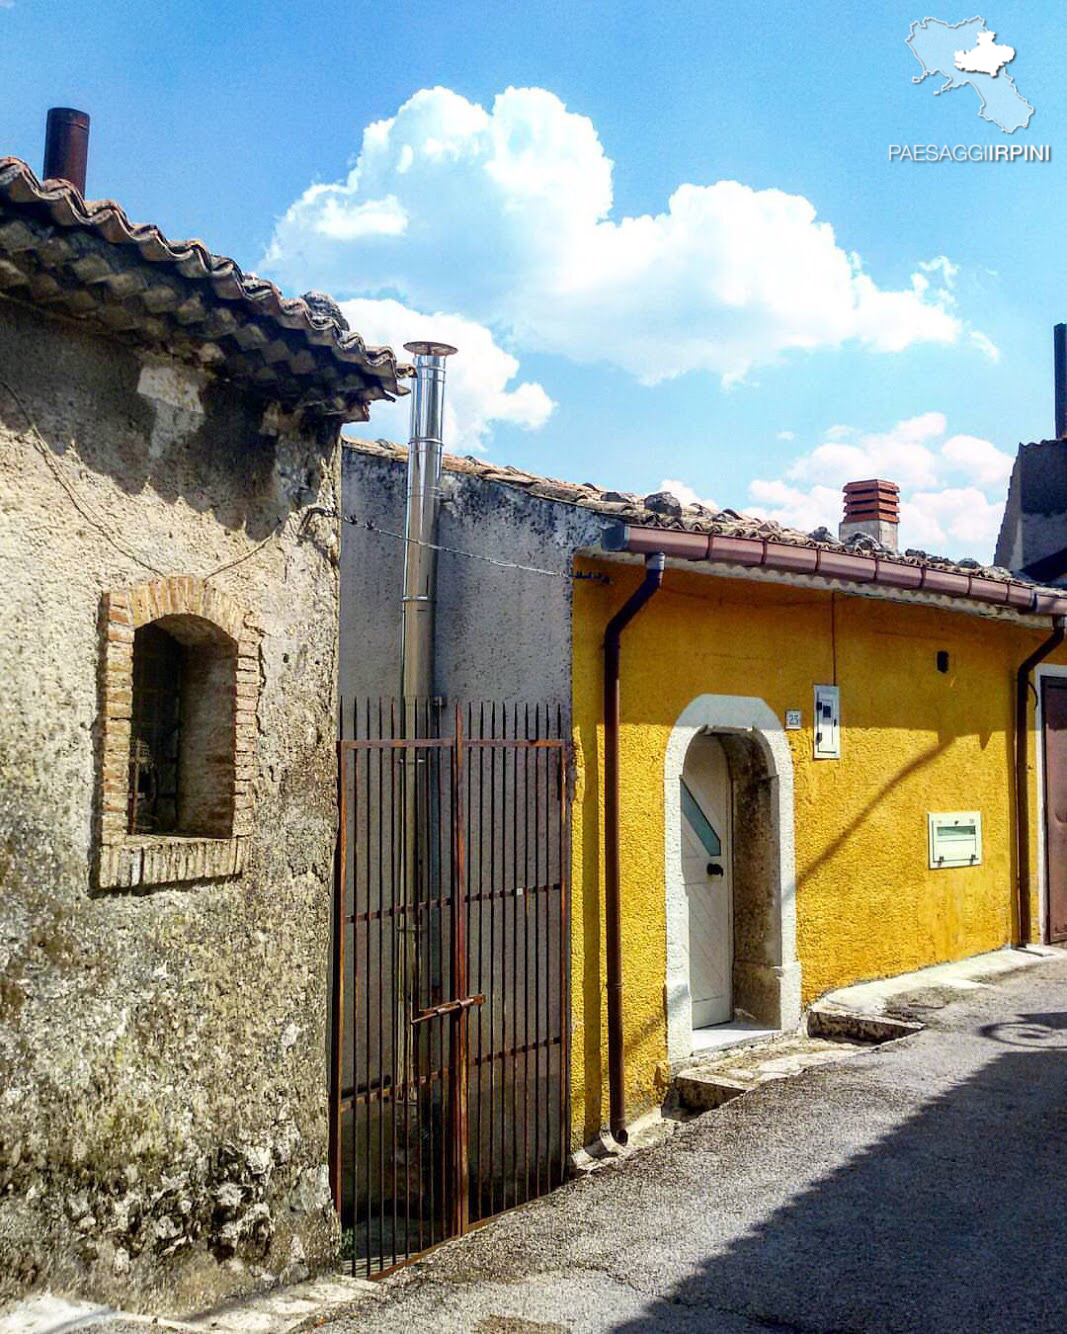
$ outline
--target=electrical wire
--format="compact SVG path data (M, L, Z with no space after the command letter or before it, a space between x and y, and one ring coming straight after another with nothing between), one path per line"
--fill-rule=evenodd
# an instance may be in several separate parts
M77 492L65 477L31 415L19 395L7 381L0 377L0 384L16 404L28 424L30 439L53 475L79 513L123 556L152 573L165 578L166 573L120 541L106 521ZM440 544L428 543L382 527L373 522L321 506L314 506L304 512L305 519L315 512L396 540L486 563L498 568L561 578L570 581L584 580L610 584L608 575L592 572L551 570L496 558ZM251 559L283 531L291 516L287 513L277 523L272 531L254 547L240 556L215 567L199 577L206 581Z
M65 492L79 514L99 532L112 547L129 560L156 575L166 579L167 574L120 541L107 523L76 491L69 481L65 478L48 445L20 396L8 382L0 376L0 384L17 406L28 424L31 441L58 483ZM276 524L270 533L249 551L234 559L219 565L199 577L205 582L253 557L284 530L291 515L285 514Z
M372 520L362 519L357 516L317 507L312 512L321 513L328 517L338 518L344 523L406 543L486 563L504 569L544 575L572 581L583 580L611 584L610 576L596 572L573 572L547 569L504 560L436 543L430 543L381 527Z

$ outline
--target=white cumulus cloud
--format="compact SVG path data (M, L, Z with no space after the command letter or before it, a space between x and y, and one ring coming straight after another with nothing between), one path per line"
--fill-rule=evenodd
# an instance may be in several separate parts
M774 189L757 190L737 181L678 184L659 211L633 216L613 216L613 168L592 122L542 88L507 88L488 110L440 86L415 93L394 116L366 127L356 164L344 180L310 186L278 221L263 265L296 291L314 285L344 296L389 297L418 310L456 311L501 335L520 351L545 351L581 362L608 362L651 384L691 371L712 372L729 384L784 355L856 342L877 351L897 351L919 343L955 343L969 330L954 310L955 267L944 255L916 266L909 283L897 290L880 286L806 198Z
M897 483L901 488L900 548L912 546L942 554L991 559L1002 515L1007 483L1015 459L986 439L964 434L949 435L944 413L928 412L899 422L888 431L865 433L843 426L830 427L821 442L797 457L780 478L758 479L750 483L748 512L808 531L823 525L835 533L842 514L842 487L846 482L877 477Z
M394 300L357 298L340 304L352 328L359 330L368 343L390 345L404 358L403 344L420 339L431 339L453 343L460 352L449 360L446 385L444 430L447 451L460 454L483 451L494 423L506 423L534 430L545 424L556 405L541 385L535 382L513 383L520 367L517 359L498 345L489 329L455 314L423 314ZM369 423L362 432L406 443L410 434L410 397L391 403L373 403Z

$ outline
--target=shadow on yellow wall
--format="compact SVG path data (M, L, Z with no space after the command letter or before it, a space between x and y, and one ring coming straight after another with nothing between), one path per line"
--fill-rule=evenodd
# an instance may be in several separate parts
M623 635L621 700L621 857L627 1098L631 1116L660 1101L668 1079L664 991L666 968L664 761L671 730L687 705L701 694L757 697L782 720L787 709L801 708L804 727L785 733L794 765L797 939L805 1002L835 987L997 948L1011 940L1014 874L1012 704L1014 672L1041 632L952 611L670 569L661 592ZM599 1129L605 1105L606 1068L601 855L602 638L604 625L641 579L640 568L581 561L579 567L608 572L613 584L578 583L574 603L574 733L581 774L574 809L574 1126L586 1141ZM981 810L985 841L981 866L932 871L928 863L927 816L931 810ZM826 682L841 686L843 743L840 761L813 759L812 688ZM951 653L949 674L934 667L941 649Z

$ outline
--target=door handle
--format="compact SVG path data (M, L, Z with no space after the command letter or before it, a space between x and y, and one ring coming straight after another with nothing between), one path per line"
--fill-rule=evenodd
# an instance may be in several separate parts
M724 875L724 869L721 864L708 862L706 870L709 876L715 877Z

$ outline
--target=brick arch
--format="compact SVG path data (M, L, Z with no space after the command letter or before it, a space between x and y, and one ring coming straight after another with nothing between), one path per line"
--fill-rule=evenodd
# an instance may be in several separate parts
M104 594L101 699L102 731L97 872L99 888L142 886L239 875L244 866L245 842L250 826L259 676L259 636L247 625L245 610L229 596L194 575L177 575L148 581ZM133 696L133 655L136 630L156 622L185 645L224 640L233 651L233 739L228 794L232 799L232 822L227 836L135 835L128 832L128 813Z

